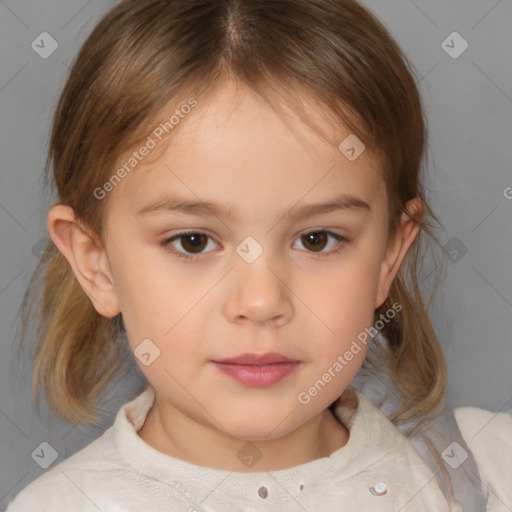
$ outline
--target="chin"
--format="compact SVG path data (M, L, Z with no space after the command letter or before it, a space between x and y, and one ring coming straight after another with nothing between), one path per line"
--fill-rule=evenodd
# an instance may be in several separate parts
M295 414L282 414L282 412L277 412L273 414L269 414L267 410L265 415L257 411L253 414L241 413L238 417L221 419L220 421L223 427L228 431L230 436L241 441L251 441L255 442L262 441L267 441L280 438L290 433L300 426L301 422L294 418Z

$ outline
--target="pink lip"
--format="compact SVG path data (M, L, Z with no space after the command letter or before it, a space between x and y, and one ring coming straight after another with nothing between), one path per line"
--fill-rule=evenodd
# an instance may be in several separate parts
M253 387L260 387L269 386L278 383L294 371L301 362L295 361L276 353L271 353L263 355L251 354L246 354L233 358L225 359L218 361L212 361L219 370L236 381L243 384Z
M214 362L219 363L231 364L250 365L265 365L274 363L293 362L299 362L288 358L278 353L269 353L261 355L251 353L247 353L236 357L219 360L215 360Z

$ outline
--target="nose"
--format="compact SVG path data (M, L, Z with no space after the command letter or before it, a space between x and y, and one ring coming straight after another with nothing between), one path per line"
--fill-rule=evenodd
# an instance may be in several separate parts
M285 325L293 318L294 310L292 299L293 293L288 283L290 279L289 273L270 265L269 261L262 256L252 263L247 263L242 260L238 261L230 275L231 284L225 304L225 313L229 321L236 323L247 322L258 324L270 324L275 327Z

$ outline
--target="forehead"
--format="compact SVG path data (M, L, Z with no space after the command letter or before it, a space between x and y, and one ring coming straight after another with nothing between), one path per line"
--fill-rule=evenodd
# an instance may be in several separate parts
M109 199L115 202L119 199L139 208L149 200L166 192L196 200L216 198L221 202L239 206L236 211L249 209L265 198L267 204L288 204L306 199L316 200L336 191L357 196L379 203L385 200L385 189L379 162L372 154L361 146L348 129L325 118L325 111L313 102L304 103L302 111L314 125L319 126L324 138L307 125L299 115L290 108L277 112L262 98L247 87L225 85L203 101L198 98L196 107L182 111L171 131L169 124L170 115L182 105L175 103L172 108L162 113L161 122L154 125L170 129L169 139L160 142L153 132L149 133L156 145L115 189ZM360 155L354 160L348 159L350 146Z

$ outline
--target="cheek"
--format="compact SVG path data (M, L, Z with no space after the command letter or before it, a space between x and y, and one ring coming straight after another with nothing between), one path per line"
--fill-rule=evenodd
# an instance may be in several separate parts
M120 237L112 242L115 251L111 258L112 274L114 278L116 291L120 303L125 325L131 325L133 332L143 336L149 336L147 330L153 326L151 330L153 335L163 335L162 329L166 331L178 320L178 316L183 315L182 310L199 296L200 290L194 290L193 280L188 280L179 267L171 263L170 256L166 254L165 249L158 247L150 247L138 248Z
M327 278L315 286L309 286L306 294L307 302L318 316L324 320L328 327L335 331L355 329L365 327L372 323L373 319L374 307L378 284L378 262L369 259L359 258L355 253L350 260L340 261L340 265L333 265ZM311 278L305 277L306 280Z
M123 298L121 308L130 344L136 356L140 350L138 346L144 340L149 339L148 347L160 354L151 367L142 368L146 375L159 378L169 379L166 369L173 374L184 374L194 372L193 364L204 351L202 346L205 342L209 329L208 325L212 307L211 301L208 297L208 291L211 286L210 280L192 279L186 272L173 273L170 265L165 272L156 265L134 266L133 270L125 273L123 283Z

